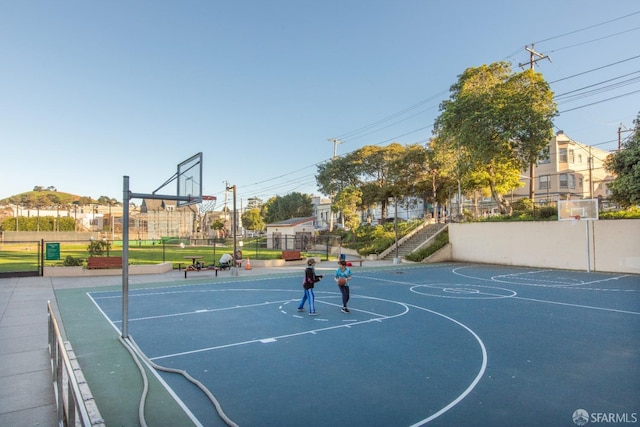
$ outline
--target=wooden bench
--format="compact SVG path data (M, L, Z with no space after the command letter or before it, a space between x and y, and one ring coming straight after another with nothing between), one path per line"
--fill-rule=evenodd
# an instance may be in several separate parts
M356 260L346 260L347 263L352 263L350 264L359 263L360 268L361 267L364 260L362 259L358 259Z
M104 257L97 257L89 257L87 261L87 269L101 269L118 268L122 268L122 257L110 257L112 256Z
M282 253L282 258L286 261L291 261L302 260L301 251L297 250L283 250Z

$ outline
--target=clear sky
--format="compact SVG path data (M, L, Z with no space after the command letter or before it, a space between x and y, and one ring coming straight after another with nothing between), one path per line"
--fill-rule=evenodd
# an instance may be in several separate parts
M97 1L0 0L0 198L32 190L34 186L55 187L60 191L96 198L106 196L122 200L123 176L130 176L130 189L136 193L152 193L176 172L176 164L202 150L204 157L204 194L217 196L220 208L226 183L235 184L240 203L250 197L266 198L295 191L319 195L315 183L316 165L333 157L334 144L329 139L340 138L339 155L369 145L424 143L430 138L439 103L449 97L449 88L466 68L503 60L512 62L514 71L530 59L525 47L535 43L535 51L550 57L535 64L557 96L560 113L555 126L575 140L607 150L617 149L618 128L630 129L640 109L640 3L636 0L445 1L401 0ZM157 194L176 194L174 182Z

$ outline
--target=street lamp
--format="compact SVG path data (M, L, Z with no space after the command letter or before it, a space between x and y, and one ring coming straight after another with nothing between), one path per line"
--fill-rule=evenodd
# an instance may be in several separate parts
M226 190L229 191L231 190L233 193L233 207L232 224L233 246L233 259L231 271L233 275L238 275L238 273L235 261L236 260L237 244L237 231L236 226L237 222L236 199L236 185L231 186L230 187L227 182Z

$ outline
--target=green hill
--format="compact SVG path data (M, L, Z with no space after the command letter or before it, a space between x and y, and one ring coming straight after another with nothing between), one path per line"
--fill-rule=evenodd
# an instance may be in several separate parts
M44 207L49 206L62 206L75 204L84 205L98 202L90 197L84 196L80 196L63 192L48 190L44 190L40 191L31 191L22 193L0 200L0 205L13 204L18 204L24 206L40 206Z

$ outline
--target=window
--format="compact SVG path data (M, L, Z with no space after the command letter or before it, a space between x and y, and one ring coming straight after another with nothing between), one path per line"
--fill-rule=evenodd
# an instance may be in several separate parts
M570 189L575 189L575 175L573 174L568 174L568 184Z
M565 164L568 160L567 152L567 148L560 148L559 151L559 161L561 162L565 162Z
M550 176L548 175L543 175L539 177L539 189L543 190L551 188L550 187Z
M571 150L568 150L568 160L570 163L574 163L575 161L575 151L573 149L569 149Z
M549 164L550 162L550 158L538 158L538 162L539 166L541 164Z
M568 181L567 174L565 173L559 175L559 187L562 188L568 188Z
M581 188L584 186L583 179L584 178L580 177L578 179L578 187Z
M578 154L577 159L578 157L578 159L577 163L581 164L583 163L583 159L582 154Z

